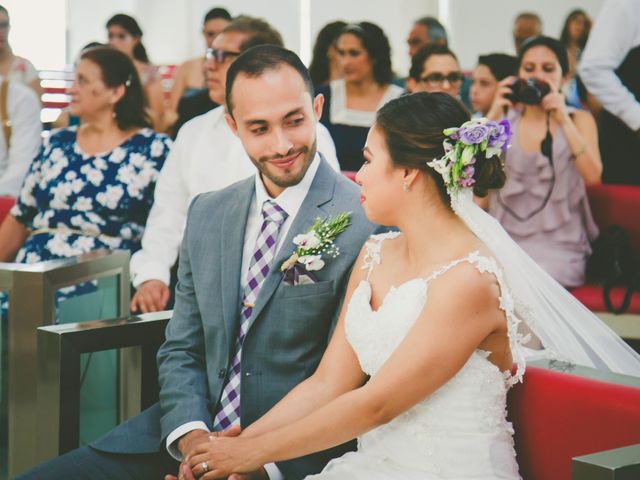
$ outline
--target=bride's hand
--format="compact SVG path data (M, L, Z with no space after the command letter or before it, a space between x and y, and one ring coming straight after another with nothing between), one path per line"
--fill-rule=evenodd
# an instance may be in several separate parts
M188 465L197 478L204 480L211 480L219 478L225 478L234 473L248 473L253 472L261 468L263 464L259 459L255 445L255 439L249 438L210 437L210 441L201 444L196 447L187 460Z

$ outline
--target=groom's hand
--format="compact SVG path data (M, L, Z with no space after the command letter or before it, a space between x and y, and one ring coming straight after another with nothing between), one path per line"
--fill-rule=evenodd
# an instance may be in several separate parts
M182 453L183 460L179 466L178 477L169 474L164 477L164 480L195 480L195 477L191 471L186 461L187 455L195 446L208 440L209 431L197 429L192 431L191 431L181 437L178 442L178 450Z
M179 478L169 475L165 476L165 480L195 480L195 476L189 466L189 460L196 446L209 441L215 438L222 437L234 437L240 435L242 430L240 426L235 425L222 432L209 432L201 430L195 430L188 433L183 436L178 443L178 447L183 456L183 460L179 468ZM247 474L251 476L237 476L236 480L256 480L264 478L268 480L268 476L265 471L264 476L252 476L255 473Z

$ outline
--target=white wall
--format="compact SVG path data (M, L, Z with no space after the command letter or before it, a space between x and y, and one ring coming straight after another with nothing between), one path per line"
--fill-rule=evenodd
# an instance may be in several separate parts
M11 41L16 53L29 57L40 68L61 68L65 60L71 64L79 51L89 41L106 41L105 23L109 17L118 12L131 13L139 22L144 32L144 42L152 61L159 64L180 62L189 57L203 54L204 46L200 32L203 16L213 6L226 7L232 15L247 14L262 17L279 29L287 46L300 54L304 61L308 61L313 41L321 27L333 20L357 21L366 20L379 24L386 32L392 47L394 69L399 74L406 74L409 64L406 43L406 37L413 21L424 15L438 16L449 30L452 49L458 54L463 68L472 68L479 54L512 50L511 25L518 12L529 10L537 12L543 19L545 33L556 37L568 12L577 7L583 8L592 16L596 15L604 0L581 0L569 1L545 0L259 0L2 0L12 15ZM301 12L308 12L307 20L301 21Z
M582 8L594 19L602 6L603 0L583 0L575 1L541 0L534 1L520 0L449 0L441 3L448 7L450 42L452 49L458 56L463 68L473 68L479 54L498 52L513 53L514 48L511 33L511 28L513 20L519 13L526 10L535 12L542 18L544 34L558 38L566 17L570 11L576 8Z
M57 69L64 65L65 59L65 0L2 0L0 3L9 11L11 26L9 41L15 54L22 56L30 60L37 69Z

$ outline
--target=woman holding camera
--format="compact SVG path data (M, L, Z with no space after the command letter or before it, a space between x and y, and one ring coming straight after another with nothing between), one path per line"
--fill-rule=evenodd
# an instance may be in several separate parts
M518 79L510 77L501 82L492 106L487 116L492 119L506 118L510 120L514 134L512 145L505 158L507 181L504 188L491 196L488 206L490 213L496 217L517 243L564 287L575 287L584 283L587 257L591 254L590 241L594 239L598 232L590 211L585 185L599 184L602 168L598 144L596 123L590 113L567 106L560 88L570 72L566 48L557 40L542 36L533 38L524 43L518 57Z

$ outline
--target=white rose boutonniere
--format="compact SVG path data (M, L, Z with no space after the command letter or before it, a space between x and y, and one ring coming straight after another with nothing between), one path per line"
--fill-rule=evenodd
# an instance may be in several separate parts
M280 269L283 273L284 281L290 285L316 283L317 279L312 272L321 270L325 265L325 259L336 258L340 253L339 249L334 243L335 238L349 226L351 211L340 214L333 218L324 220L317 218L315 222L306 233L294 236L293 242L297 247L293 254L281 265Z

